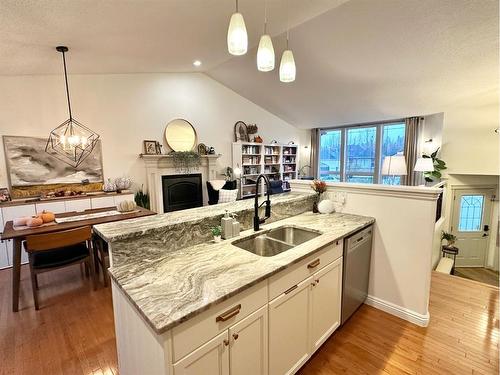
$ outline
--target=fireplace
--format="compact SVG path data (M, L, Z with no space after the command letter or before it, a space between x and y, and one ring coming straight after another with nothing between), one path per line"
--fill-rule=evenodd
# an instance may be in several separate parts
M163 204L164 212L169 212L203 206L202 183L202 174L182 174L180 175L170 175L162 176Z

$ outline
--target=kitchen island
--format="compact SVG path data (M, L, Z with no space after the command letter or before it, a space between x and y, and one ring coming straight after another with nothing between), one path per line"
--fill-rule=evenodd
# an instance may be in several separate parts
M237 242L253 235L253 230L243 231L240 236L220 243L205 242L171 251L163 248L163 255L159 256L158 239L147 236L140 237L141 251L150 249L156 256L131 257L131 263L124 258L110 269L120 370L121 374L220 374L272 374L296 372L340 324L343 238L372 224L374 218L345 214L324 215L303 212L263 226L259 234L278 228L287 227L302 229L317 233L314 238L271 257L260 256L236 246ZM110 243L112 256L116 245L124 247L125 242Z

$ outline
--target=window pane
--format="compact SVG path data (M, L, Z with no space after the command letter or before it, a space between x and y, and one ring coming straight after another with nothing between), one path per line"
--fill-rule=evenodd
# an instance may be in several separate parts
M382 184L391 185L400 185L401 183L401 177L399 176L382 176Z
M404 153L405 133L406 128L404 123L396 123L396 124L383 125L382 144L382 148L381 152L382 162L386 156L392 156L398 153ZM401 176L382 176L382 183L390 185L401 185Z
M347 130L347 148L346 169L346 173L355 172L373 173L375 164L376 131L376 127L368 127L366 128L352 128Z
M480 231L481 229L484 200L484 195L463 195L461 197L460 206L459 231Z
M320 173L320 179L332 180L335 181L340 181L340 176L333 175L333 173L340 174L341 152L341 130L330 130L328 131L321 132L320 139L319 165Z
M358 183L373 183L373 176L361 176L351 175L347 175L347 182Z
M321 173L320 171L320 179L322 180L334 182L340 182L340 174L339 174Z

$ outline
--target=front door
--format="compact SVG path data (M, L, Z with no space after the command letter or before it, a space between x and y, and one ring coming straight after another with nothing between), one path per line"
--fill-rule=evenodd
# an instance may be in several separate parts
M452 223L451 231L457 238L456 246L460 249L456 259L456 267L484 267L488 245L491 214L491 200L494 196L494 189L456 189L454 192Z

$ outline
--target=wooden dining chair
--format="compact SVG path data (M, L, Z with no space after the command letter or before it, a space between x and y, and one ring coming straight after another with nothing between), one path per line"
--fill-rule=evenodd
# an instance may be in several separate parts
M107 287L110 280L107 271L110 265L109 261L109 257L108 244L98 236L96 234L93 239L93 246L95 266L96 277L98 280L100 276L100 272L102 269L103 279L103 283L104 287Z
M91 239L92 234L89 226L79 228L38 235L31 235L26 238L25 247L28 255L35 309L39 311L38 292L38 284L37 275L41 273L46 272L76 264L85 264L87 270L90 269L90 274L94 291L96 288L94 263Z

